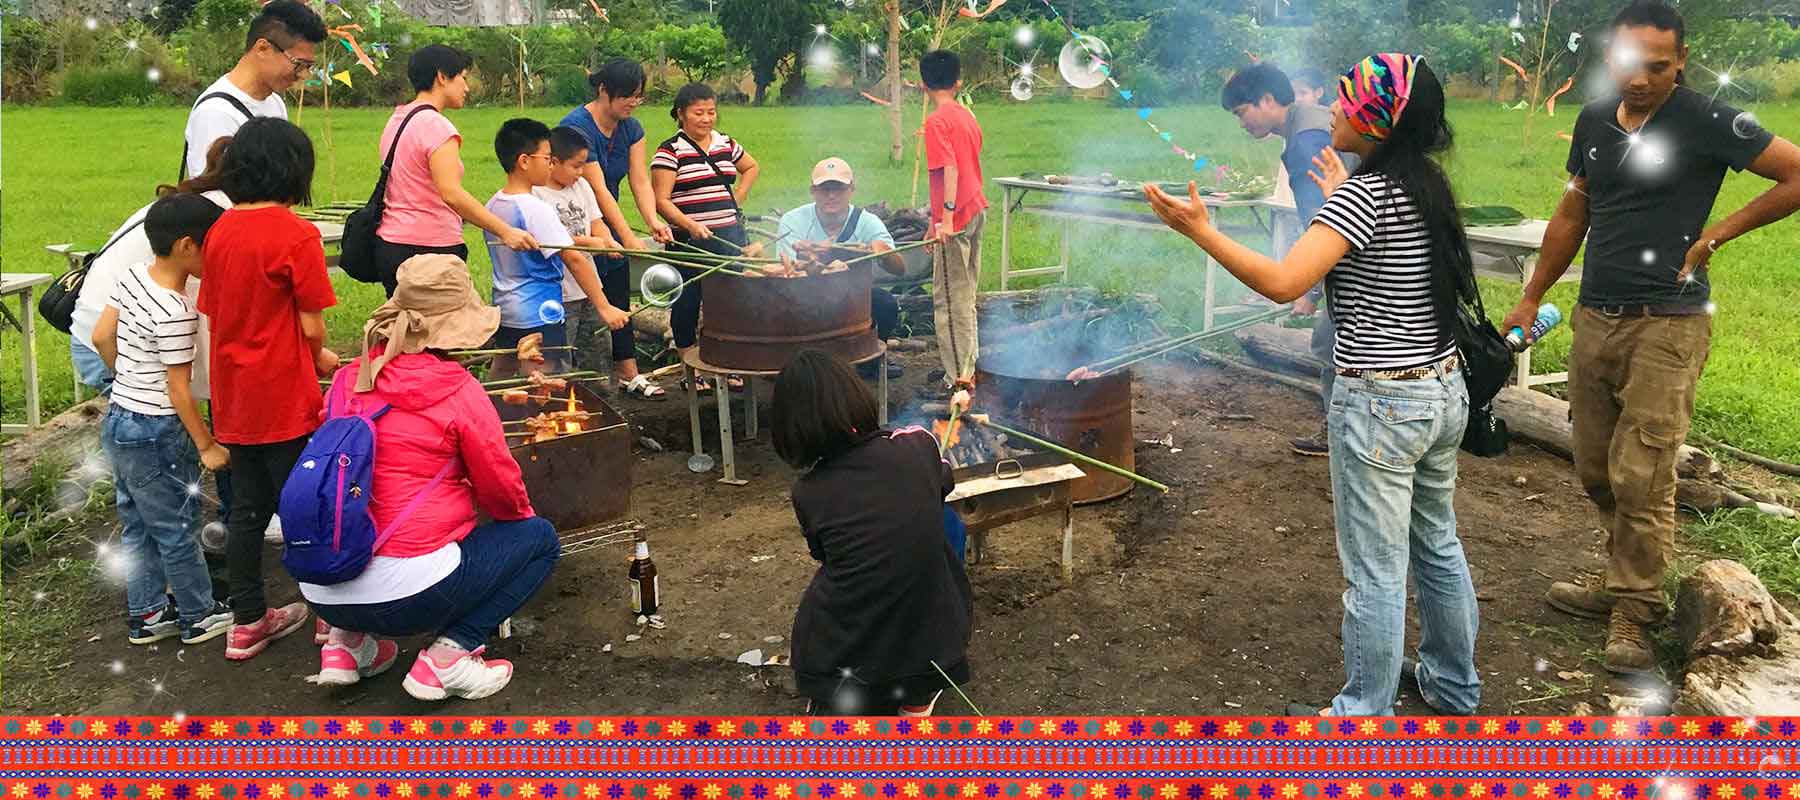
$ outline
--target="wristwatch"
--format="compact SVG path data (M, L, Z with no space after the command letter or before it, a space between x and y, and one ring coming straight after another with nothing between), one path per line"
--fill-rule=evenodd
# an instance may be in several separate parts
M943 205L944 210L949 211L955 211L955 205L954 201L946 201Z

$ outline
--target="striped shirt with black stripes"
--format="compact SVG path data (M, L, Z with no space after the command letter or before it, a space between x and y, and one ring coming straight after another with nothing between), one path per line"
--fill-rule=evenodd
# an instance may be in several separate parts
M743 147L726 135L715 131L704 155L692 142L679 133L665 140L660 144L651 161L651 169L675 172L675 181L670 200L683 214L712 230L728 228L739 223L737 205L732 195L732 187L738 177L737 162L745 157Z
M114 382L111 401L130 411L151 416L168 416L176 413L168 394L167 367L193 363L196 359L199 315L185 294L157 285L148 273L149 264L141 263L130 267L120 279L109 304L119 309Z
M1329 196L1313 221L1341 234L1350 244L1350 252L1330 270L1332 314L1337 330L1334 355L1337 368L1395 370L1433 364L1456 352L1455 341L1440 324L1431 293L1432 258L1429 233L1414 201L1400 184L1381 174L1354 175Z

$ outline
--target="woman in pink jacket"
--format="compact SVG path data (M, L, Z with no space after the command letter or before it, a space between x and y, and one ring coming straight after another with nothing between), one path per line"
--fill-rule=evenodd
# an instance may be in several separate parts
M400 523L356 579L328 586L300 583L302 595L332 628L321 652L320 683L342 686L385 671L397 660L398 647L389 637L436 633L435 643L419 653L403 685L411 696L424 700L486 697L505 687L513 673L510 662L482 658L485 641L542 586L560 555L552 524L534 515L518 466L507 447L498 413L476 379L443 351L482 346L499 326L499 311L480 302L463 261L452 255L419 255L399 266L395 295L375 311L365 328L364 355L336 373L327 407L348 408L355 404L388 404L389 410L375 421L377 448L371 509L377 529L385 531L399 517ZM477 506L495 521L477 526Z

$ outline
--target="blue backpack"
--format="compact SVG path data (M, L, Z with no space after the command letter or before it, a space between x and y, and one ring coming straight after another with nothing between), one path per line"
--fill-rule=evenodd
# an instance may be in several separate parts
M449 460L425 488L419 492L384 531L378 531L370 508L376 447L375 421L391 408L384 403L368 414L357 410L342 410L337 407L340 394L335 386L327 395L328 413L325 423L312 435L282 488L278 509L285 545L281 563L298 582L331 586L360 576L377 550L446 475L456 460Z

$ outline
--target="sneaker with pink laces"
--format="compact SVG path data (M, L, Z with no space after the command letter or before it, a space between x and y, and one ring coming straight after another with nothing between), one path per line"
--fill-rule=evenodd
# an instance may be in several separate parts
M313 637L314 644L322 646L328 643L331 625L322 618L315 618L315 631Z
M439 667L429 657L425 651L421 651L403 682L403 688L414 698L433 701L455 696L467 699L481 699L496 693L508 684L513 672L512 664L505 660L487 660L482 657L485 646L465 654L447 667Z
M308 616L308 608L304 602L297 602L278 608L269 608L257 623L233 625L227 637L225 656L231 660L246 660L259 654L272 642L294 632L302 627Z
M321 648L321 666L316 682L323 685L343 686L354 684L363 678L376 676L390 669L397 661L398 645L392 640L381 639L369 634L364 634L360 643L354 647L338 643L328 643Z

